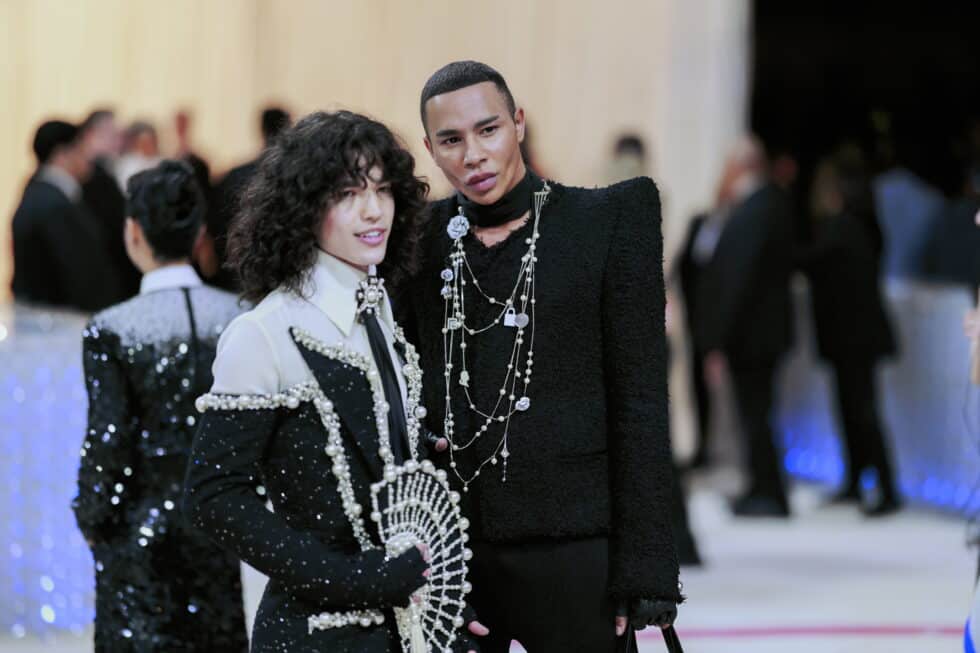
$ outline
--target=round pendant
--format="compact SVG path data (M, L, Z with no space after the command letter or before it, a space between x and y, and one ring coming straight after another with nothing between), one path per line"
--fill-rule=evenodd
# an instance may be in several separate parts
M447 233L452 240L457 240L463 237L470 230L470 224L467 218L461 213L451 219L447 227Z
M447 268L443 269L440 275L444 281L449 282L454 279L454 273L452 269Z
M516 326L520 328L524 328L528 326L530 320L528 315L525 313L520 313L515 316L515 322Z
M531 401L527 396L523 396L516 402L515 407L517 410L522 412L527 411L530 407Z

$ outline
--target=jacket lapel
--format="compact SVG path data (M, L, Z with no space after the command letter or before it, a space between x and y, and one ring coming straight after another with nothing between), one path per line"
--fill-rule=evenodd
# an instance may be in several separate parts
M293 329L289 331L298 349L315 378L321 390L333 404L334 410L348 429L364 462L377 481L383 477L383 467L378 452L378 437L372 388L364 373L357 367L308 348L298 340Z

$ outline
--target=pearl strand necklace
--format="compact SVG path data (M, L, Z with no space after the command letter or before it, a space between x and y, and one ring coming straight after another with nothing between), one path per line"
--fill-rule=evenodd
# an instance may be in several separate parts
M527 411L531 404L528 392L532 374L535 325L537 242L540 237L539 227L542 208L547 200L551 189L546 182L543 189L534 193L534 218L532 235L524 241L529 250L522 258L514 286L506 300L500 301L484 292L469 263L463 244L463 237L469 230L469 222L460 209L458 215L451 220L447 231L454 242L449 265L441 274L444 284L441 292L445 303L443 328L446 394L445 405L444 435L450 443L450 467L463 484L464 493L488 463L495 467L502 458L502 481L506 483L507 463L510 454L508 443L511 419L516 413ZM516 329L514 343L497 399L492 409L485 411L477 407L470 393L469 374L467 367L467 335L474 337L500 325ZM456 382L463 390L469 410L486 421L465 443L457 439L451 401L453 384L454 352L458 333L461 370ZM495 423L504 425L502 436L490 455L480 463L468 479L459 472L455 453L471 448ZM466 321L464 289L468 284L466 276L482 298L492 305L501 306L501 311L488 325L471 327ZM520 364L528 327L530 332L523 370ZM517 388L522 381L524 388Z

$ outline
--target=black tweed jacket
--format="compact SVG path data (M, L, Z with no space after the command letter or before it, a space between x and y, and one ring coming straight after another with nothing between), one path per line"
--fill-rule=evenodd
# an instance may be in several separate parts
M468 507L475 536L495 543L608 535L611 541L610 594L613 598L648 597L679 601L678 568L670 527L671 483L660 202L657 188L649 178L638 178L603 189L581 189L551 183L552 193L542 212L537 253L533 378L528 392L532 408L511 418L507 477L504 483L500 467L487 466L468 492ZM451 242L444 227L457 212L456 200L451 198L433 203L421 245L424 253L420 273L396 303L404 324L411 324L425 372L425 396L431 430L442 433L446 390L442 331L444 312L440 273L446 266ZM485 292L497 298L508 298L533 228L531 221L497 246L486 248L470 234L464 240L470 263ZM479 405L494 405L513 344L513 331L498 327L468 341L469 390ZM456 456L460 470L467 476L501 439L499 429L492 429L479 445ZM451 380L456 433L468 436L481 426L469 412L455 376ZM467 291L466 319L489 324L495 309Z

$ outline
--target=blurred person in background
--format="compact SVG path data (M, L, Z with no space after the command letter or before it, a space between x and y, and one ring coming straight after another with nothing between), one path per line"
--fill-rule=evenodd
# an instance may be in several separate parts
M214 285L232 291L237 291L239 287L235 272L226 267L227 236L230 224L238 209L240 199L244 190L257 171L259 158L257 157L228 171L214 186L208 215L207 230L200 246L202 250L199 257L209 282ZM291 118L287 111L279 107L268 107L261 112L260 127L263 142L262 151L271 146L279 134L291 125Z
M628 133L618 138L613 148L612 156L607 164L606 177L606 182L611 184L641 176L649 175L646 147L642 138L638 134Z
M82 187L83 203L98 219L103 229L105 242L118 279L119 293L114 302L126 300L138 292L141 274L127 256L123 236L123 227L125 219L125 197L117 182L114 174L116 162L121 153L123 136L113 112L107 109L99 109L90 113L80 126L82 146L86 156L92 164L92 173Z
M210 168L206 160L195 151L191 136L193 117L189 110L183 109L176 112L174 119L175 132L177 140L176 158L187 162L194 171L196 179L204 195L206 203L210 199L211 189Z
M980 291L979 291L976 299L978 307L968 311L964 318L964 329L966 336L971 340L971 380L975 385L980 385ZM980 210L978 210L974 217L975 225L980 228Z
M896 354L896 343L880 290L882 235L876 216L871 178L862 154L857 148L845 146L818 166L811 193L814 245L800 255L800 262L810 279L813 314L819 355L833 368L836 385L838 420L848 463L844 486L834 501L860 503L865 513L872 516L888 514L898 509L901 502L881 425L877 404L876 368L880 359ZM862 496L861 474L872 469L877 477L877 496L870 500Z
M980 157L965 171L961 195L945 204L931 228L925 254L925 273L927 278L933 281L955 284L967 288L974 298L980 285L980 233L974 222L976 214L980 211Z
M91 174L91 166L77 126L56 120L45 122L37 131L32 145L39 167L29 181L12 221L14 268L12 291L16 300L26 303L88 311L94 311L108 306L119 297L118 280L106 242L104 229L97 219L83 204L82 184Z
M742 434L747 447L748 488L732 504L734 515L788 517L789 508L779 455L772 428L775 376L779 362L793 343L792 308L789 283L793 267L794 238L792 213L785 193L769 181L766 154L755 137L739 141L728 160L721 188L725 189L722 204L731 206L709 229L702 227L692 246L706 262L698 283L695 343L704 359L705 377L710 385L720 384L726 369L732 381Z
M135 121L125 131L123 141L123 153L117 162L115 173L118 184L122 188L126 188L128 179L136 173L149 169L157 165L161 161L158 137L156 129L152 124L144 121Z
M964 333L971 343L971 382L975 385L980 386L980 308L973 308L964 317ZM966 653L974 653L980 649L980 581L980 558L978 558L978 566L975 578L975 585L972 608L965 629L964 644ZM974 216L976 227L980 228L980 210ZM977 546L980 542L974 539L973 545ZM980 306L980 295L977 300Z
M180 506L182 483L197 419L195 400L209 389L218 335L240 311L235 296L204 286L189 263L190 252L203 224L203 197L188 164L166 160L155 168L137 174L129 181L125 239L128 255L143 274L139 296L95 314L83 332L83 367L89 402L87 432L81 451L77 495L72 504L79 527L91 547L96 566L95 651L109 653L133 651L245 652L247 648L239 561L185 526Z
M711 395L705 377L704 347L698 342L702 317L699 308L699 290L703 274L711 259L732 205L733 192L732 183L735 178L731 173L731 166L728 166L719 182L713 210L696 215L689 222L688 229L672 274L679 284L683 303L689 343L689 365L692 394L694 398L696 443L694 455L687 465L689 469L699 469L707 467L710 461L710 429Z
M897 142L886 134L879 141L877 159L883 170L873 181L874 195L877 215L884 238L882 269L885 277L895 279L922 279L925 273L925 253L930 231L944 203L943 194L927 182L907 165L905 150L910 147L903 142Z

